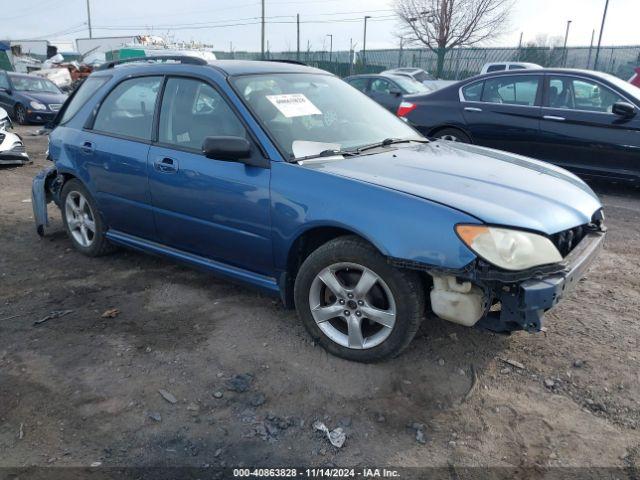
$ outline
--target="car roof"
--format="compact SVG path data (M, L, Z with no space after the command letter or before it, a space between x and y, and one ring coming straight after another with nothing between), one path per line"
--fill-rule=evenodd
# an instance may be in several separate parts
M609 75L603 72L584 69L558 68L537 68L539 69L508 70L504 70L486 73L477 75L464 80L465 83L471 80L478 80L491 77L504 76L534 75L547 74L569 74L587 76L600 79L605 79Z
M327 71L297 63L282 61L228 60L214 60L202 65L195 65L192 63L171 63L153 62L145 63L142 57L139 62L133 61L127 63L117 64L112 68L98 70L98 74L110 74L114 72L126 71L126 74L135 74L149 72L151 71L160 73L165 69L171 71L190 70L204 68L212 68L227 76L251 75L256 74L295 73L304 73L332 75Z

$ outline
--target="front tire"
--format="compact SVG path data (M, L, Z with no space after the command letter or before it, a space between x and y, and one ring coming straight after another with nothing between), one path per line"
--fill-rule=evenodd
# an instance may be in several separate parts
M374 247L356 236L345 236L333 240L323 245L308 256L301 266L295 281L294 294L296 309L305 327L313 338L332 354L352 361L371 362L397 356L406 348L414 337L424 316L426 301L423 283L417 273L393 268Z
M72 179L64 184L61 195L62 218L67 234L71 240L75 249L87 256L94 257L104 255L111 252L114 248L108 241L104 233L105 229L94 200L88 191L78 179Z
M17 123L21 125L27 125L28 123L27 116L27 112L24 106L18 103L15 107L15 118Z

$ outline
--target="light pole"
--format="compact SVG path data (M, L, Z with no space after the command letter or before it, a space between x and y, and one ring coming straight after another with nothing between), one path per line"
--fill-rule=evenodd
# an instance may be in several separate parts
M372 17L370 16L365 16L364 19L364 30L363 41L362 60L363 66L366 65L366 45L367 25L367 20Z
M265 0L262 0L261 3L261 59L264 60L265 58Z
M331 34L327 34L328 37L330 37L330 46L329 59L330 64L332 60L332 51L333 35Z
M91 17L90 4L90 0L86 0L87 19L88 21L89 38L92 38L92 30Z
M599 33L599 37L597 46L596 51L594 63L594 70L597 70L598 63L601 44L603 33L606 18L609 1L610 0L606 0L605 6L602 19L600 32Z
M567 44L570 26L572 22L571 20L568 20L567 23L565 36L564 41L563 51L564 53L563 66L566 66L567 56Z

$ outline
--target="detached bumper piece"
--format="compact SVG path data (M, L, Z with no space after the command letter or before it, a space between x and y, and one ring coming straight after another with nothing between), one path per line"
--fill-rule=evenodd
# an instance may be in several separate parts
M47 208L47 204L52 200L59 204L59 195L63 179L58 176L56 166L52 166L40 171L34 178L32 182L32 205L37 234L43 237L45 232L45 227L49 225Z
M531 332L541 331L544 314L553 307L569 292L575 287L586 270L603 247L606 232L600 231L591 231L585 235L566 257L562 263L564 269L559 272L511 284L504 284L499 292L494 293L500 303L500 311L491 311L475 325L497 332L508 332L518 330L525 330Z

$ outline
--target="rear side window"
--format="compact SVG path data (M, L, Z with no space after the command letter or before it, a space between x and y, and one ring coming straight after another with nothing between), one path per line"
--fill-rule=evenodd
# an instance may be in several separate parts
M488 67L487 69L487 73L505 70L505 65L501 64L499 65L493 65Z
M117 86L102 102L94 123L94 130L102 132L145 140L151 140L153 122L156 100L161 84L162 77L141 77L124 81Z
M485 81L482 97L482 102L527 106L534 106L541 77L528 75L530 76L508 76L489 79Z
M63 124L72 119L75 115L101 86L108 81L110 77L106 77L90 77L85 80L75 93L65 108L59 123Z
M466 86L462 88L463 97L465 101L480 101L482 93L483 87L483 82L478 82Z
M527 68L521 65L517 65L517 64L515 65L511 65L509 68L509 70L519 70Z

